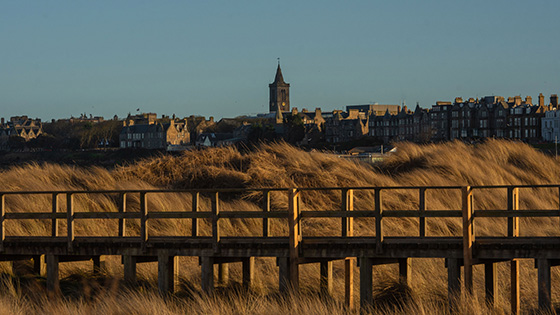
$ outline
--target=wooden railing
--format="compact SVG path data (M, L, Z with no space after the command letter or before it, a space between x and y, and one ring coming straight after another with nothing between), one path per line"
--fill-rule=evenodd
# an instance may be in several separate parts
M464 218L463 224L472 226L464 231L463 237L470 235L474 242L474 218L508 218L508 237L519 237L518 218L543 217L560 217L560 210L549 210L535 209L519 211L519 188L555 188L560 192L560 185L520 185L516 186L473 186L355 187L250 189L157 190L128 190L70 191L0 191L0 249L6 236L5 229L8 220L51 220L51 233L43 237L60 237L59 220L66 220L68 244L70 249L75 238L75 221L82 219L109 219L118 220L118 237L131 237L126 230L126 221L131 219L140 220L140 239L144 242L148 241L149 234L148 221L154 219L188 219L192 220L190 237L200 237L199 220L212 220L212 237L217 243L220 238L220 221L224 219L262 219L262 237L271 237L271 219L287 219L298 227L298 231L294 231L294 235L301 235L300 220L308 218L340 218L342 223L341 237L354 237L353 218L375 218L375 242L380 249L384 236L384 218L418 218L418 238L428 237L426 218ZM51 211L39 212L7 212L5 198L12 195L43 195L50 196L52 203ZM148 209L150 195L168 193L190 195L192 202L191 211L156 211ZM326 193L338 191L341 197L340 210L305 210L301 208L300 195L310 191ZM231 210L226 212L220 209L220 194L246 194L255 192L261 194L262 203L260 211ZM98 211L76 212L74 196L85 195L118 195L117 212ZM473 210L473 193L479 189L507 190L507 208L500 210ZM426 192L432 190L453 190L461 192L461 209L453 210L427 210ZM411 210L384 209L383 202L384 191L409 190L418 192L417 209ZM371 209L354 209L356 191L372 191L374 201ZM287 193L288 208L271 210L270 192ZM128 197L135 194L139 196L139 211L129 212L127 205ZM200 211L200 194L208 196L211 201L211 211ZM66 197L66 212L58 211L60 197Z
M253 242L273 238L286 243L289 249L290 282L297 283L298 273L297 265L305 258L300 244L305 241L302 231L302 221L312 218L323 218L340 219L342 231L326 237L351 242L360 241L368 246L375 245L375 252L372 256L383 258L384 250L391 236L384 229L385 219L398 218L418 218L418 230L416 235L402 237L412 242L437 241L451 236L429 233L426 219L449 218L462 219L462 234L454 237L462 246L462 263L464 267L464 285L467 290L472 291L473 285L472 267L474 263L473 251L478 236L475 232L477 218L507 218L507 233L504 237L514 241L521 240L527 237L520 237L519 218L560 217L560 185L503 185L499 186L421 186L298 188L163 190L33 191L0 191L0 255L6 251L6 225L19 220L51 220L50 234L36 237L66 241L69 255L73 252L76 245L75 225L77 220L90 219L118 220L117 239L138 239L142 250L147 248L150 238L150 221L161 219L191 219L190 235L184 234L184 238L211 240L213 252L216 256L220 256L220 247L223 237L220 223L229 219L262 219L262 234L250 237ZM530 209L519 211L520 189L551 189L558 192L558 205L553 209ZM182 211L149 209L149 198L156 194L182 194L191 199L191 209ZM111 195L117 211L76 211L76 195ZM41 209L42 212L20 211L23 206L36 207L30 203L18 204L18 212L7 211L6 197L17 196L45 196L51 200L51 209ZM456 203L460 209L445 209L435 210L428 207L427 194L431 191L453 191L461 197ZM221 206L224 195L231 199L232 193L261 200L260 211L234 210L222 211ZM505 207L501 209L475 209L476 193L481 190L505 191ZM336 195L340 196L340 209L317 209L312 204L308 210L302 202L302 195L310 192L331 198ZM496 261L511 260L512 310L519 310L519 266L515 256L494 260ZM406 197L412 199L407 209L387 209L383 202L388 192L411 191ZM546 305L550 305L550 277L546 275L551 261L540 260L538 264L543 271L543 289L539 286L539 304ZM376 232L369 236L356 236L353 219L373 218L376 222L370 231ZM273 235L271 228L271 219L284 219L287 224L287 235ZM369 193L374 203L364 209L355 209L356 193ZM271 209L271 193L287 196L287 205L279 209ZM138 235L131 235L127 230L127 220L140 220ZM211 232L201 237L200 220L210 221ZM201 199L205 195L211 206L209 210L201 211ZM127 203L132 195L138 202L138 209L131 209ZM59 222L66 219L66 235L60 235ZM65 198L66 211L59 211L61 197ZM450 290L460 282L450 280ZM345 270L352 270L349 264ZM459 270L456 264L452 270ZM9 236L15 238L27 236ZM452 258L457 263L457 256ZM174 239L180 244L181 240Z

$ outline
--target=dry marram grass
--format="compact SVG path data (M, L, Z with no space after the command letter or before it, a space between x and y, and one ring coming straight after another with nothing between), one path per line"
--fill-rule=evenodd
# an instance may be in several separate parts
M230 147L188 152L178 156L163 156L146 160L110 171L99 168L80 168L49 164L31 164L0 172L4 190L98 190L176 188L222 188L317 187L356 186L558 184L560 165L555 159L541 154L526 144L492 140L475 146L454 142L421 146L409 143L399 143L397 152L377 167L356 163L318 152L304 152L286 144L263 145L252 152L242 152ZM75 299L47 299L45 293L36 293L32 301L17 281L4 281L7 288L0 293L0 309L15 313L42 313L77 314L84 313L133 314L226 313L346 313L340 301L343 296L343 263L335 262L334 301L317 298L319 266L305 265L300 268L304 294L297 296L277 297L277 269L273 259L257 258L255 290L249 294L239 293L236 285L213 297L201 295L198 281L199 269L196 258L180 257L183 289L175 299L165 300L156 295L152 286L156 279L155 264L140 264L139 274L146 284L142 289L110 289L112 282L106 279L100 282L83 276ZM447 313L446 274L442 259L414 259L412 265L413 271L411 288L403 287L396 279L396 265L374 267L376 303L370 311L382 314L407 313ZM480 296L463 296L456 304L458 313L500 313L508 310L509 271L506 265L498 264L499 302L495 309L489 310ZM558 191L521 189L520 209L558 209ZM529 310L536 308L536 272L531 261L521 261L521 294L523 307ZM48 196L6 196L7 212L45 211L52 206ZM76 195L76 211L117 211L118 195ZM152 194L149 199L149 210L190 210L191 201L188 194ZM309 192L303 194L303 208L312 210L334 210L340 207L340 192ZM560 236L558 220L546 219L521 220L521 235ZM47 221L24 220L6 223L6 235L47 235L51 224ZM81 220L76 222L76 235L116 235L117 220ZM397 210L418 208L418 196L409 190L389 191L384 198L384 208ZM261 223L257 220L224 220L220 230L226 235L261 235ZM427 209L460 209L460 195L448 191L437 190L427 193ZM189 220L156 220L150 225L152 235L183 235L190 232ZM228 195L222 203L223 210L244 209L258 211L260 207L260 194ZM506 204L505 193L484 189L475 194L475 209L504 209ZM427 219L429 235L460 235L461 223L459 219L438 219ZM385 226L385 235L416 235L418 219L388 219ZM305 235L325 235L339 232L339 222L327 219L303 221ZM505 219L483 219L477 226L477 235L506 234ZM373 194L356 191L355 209L371 209ZM70 276L87 273L86 264L62 264L61 275ZM372 222L365 219L355 221L355 235L373 235ZM120 278L123 271L118 258L108 259L108 278ZM285 194L271 193L272 208L278 210L288 208ZM482 266L474 266L475 292L483 292ZM271 232L275 235L286 235L286 225L280 220L273 220ZM560 277L560 273L553 269L553 301L560 301L560 291L555 286ZM129 211L138 210L139 198L131 195L128 200ZM230 271L231 279L241 279L241 267L234 264ZM127 227L132 235L138 233L139 223L131 219ZM210 200L202 195L201 210L209 210ZM201 224L202 234L209 234L208 221ZM60 211L65 208L64 200L60 200ZM5 264L4 272L11 272Z

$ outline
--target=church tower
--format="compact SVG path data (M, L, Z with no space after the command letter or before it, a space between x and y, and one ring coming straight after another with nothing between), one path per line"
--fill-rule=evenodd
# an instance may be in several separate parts
M282 73L280 66L280 63L278 63L275 79L273 83L269 84L269 92L270 96L269 107L269 112L276 112L279 110L283 112L287 112L290 111L289 94L289 90L290 84L285 82L284 81Z

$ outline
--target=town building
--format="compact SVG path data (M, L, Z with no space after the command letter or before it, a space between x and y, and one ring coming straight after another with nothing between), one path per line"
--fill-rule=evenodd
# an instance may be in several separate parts
M188 130L188 125L186 119L181 120L164 116L158 120L155 113L148 113L140 115L130 116L123 122L123 128L119 136L120 146L122 148L168 149L174 146L186 146L190 144L190 134Z
M31 119L27 116L12 116L9 121L5 122L4 118L0 118L0 148L4 149L8 149L8 142L11 137L19 137L26 141L36 138L43 133L43 131L41 119Z

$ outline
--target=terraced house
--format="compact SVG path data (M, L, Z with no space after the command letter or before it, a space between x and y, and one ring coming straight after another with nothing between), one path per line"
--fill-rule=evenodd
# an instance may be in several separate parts
M190 144L190 134L187 128L187 123L186 119L180 120L163 116L159 121L154 113L130 116L123 122L123 128L119 136L120 148L134 148L157 149L169 149L173 146L184 146Z

